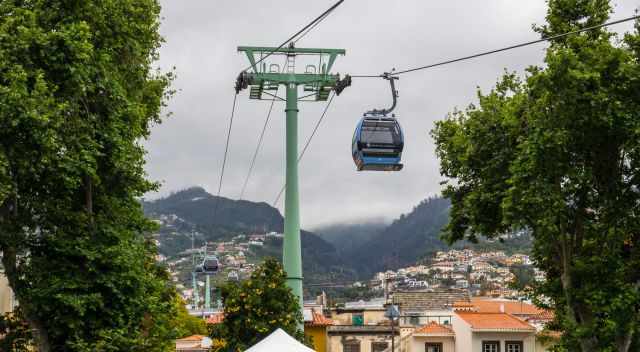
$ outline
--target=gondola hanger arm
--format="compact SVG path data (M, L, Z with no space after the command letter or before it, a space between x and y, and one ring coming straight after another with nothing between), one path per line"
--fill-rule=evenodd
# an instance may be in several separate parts
M390 84L393 102L391 107L386 109L374 109L370 111L366 112L366 114L376 115L380 115L385 116L389 114L394 110L397 105L398 92L395 87L395 81L399 79L397 76L393 75L393 69L391 72L387 72L383 73L380 77L389 81Z

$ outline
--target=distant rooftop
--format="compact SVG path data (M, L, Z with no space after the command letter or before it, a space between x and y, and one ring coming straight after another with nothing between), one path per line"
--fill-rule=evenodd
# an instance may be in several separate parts
M412 311L427 311L446 310L451 309L456 302L470 302L470 296L468 291L463 289L428 289L426 290L398 291L393 294L393 303L399 305L400 309L405 312Z
M422 335L435 336L453 336L454 332L451 327L452 326L440 324L435 322L430 322L430 323L415 330L414 334Z
M457 312L456 314L463 320L469 324L473 330L488 330L495 331L493 330L526 331L535 331L535 328L524 321L512 315L504 313L489 313L467 312Z
M367 301L362 301L364 300L349 302L345 302L344 309L384 309L384 305L386 302L384 296L379 298L374 298Z

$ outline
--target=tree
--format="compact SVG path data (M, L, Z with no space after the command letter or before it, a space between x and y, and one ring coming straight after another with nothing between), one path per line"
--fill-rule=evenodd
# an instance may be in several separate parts
M249 279L240 283L229 283L222 287L222 295L225 316L222 325L224 337L229 351L240 351L258 342L278 328L282 328L286 332L300 341L304 342L304 332L298 329L297 324L302 322L302 317L297 299L286 285L286 277L281 265L276 259L267 258L252 274Z
M181 298L177 297L175 302L178 313L176 318L177 330L178 330L177 335L180 339L181 338L193 335L206 335L209 333L208 330L207 325L204 320L198 317L191 316L185 306L185 302Z
M532 267L527 265L518 265L510 267L510 271L514 276L513 281L509 283L510 288L520 291L524 291L535 284L535 276L534 271Z
M640 187L640 95L640 38L638 22L634 31L619 42L605 28L553 40L546 52L545 67L530 67L523 82L513 74L506 74L489 94L478 93L479 105L453 112L448 119L438 122L432 134L435 139L443 176L455 181L448 184L443 194L452 200L451 217L444 236L451 242L463 239L475 240L479 234L494 238L515 229L530 229L534 240L533 256L537 266L546 272L547 280L535 288L539 302L555 309L557 323L564 331L562 344L568 351L637 351L640 331ZM544 37L602 23L608 19L612 7L606 0L548 0L547 25L537 28Z
M174 336L175 292L168 284L168 274L155 263L156 247L145 235L155 227L144 218L138 198L157 186L144 178L144 152L139 140L149 136L150 124L160 121L160 112L171 76L154 72L152 68L161 39L158 33L160 7L156 0L48 1L7 0L0 2L0 247L5 272L20 304L23 318L33 331L39 351L156 351L169 349Z

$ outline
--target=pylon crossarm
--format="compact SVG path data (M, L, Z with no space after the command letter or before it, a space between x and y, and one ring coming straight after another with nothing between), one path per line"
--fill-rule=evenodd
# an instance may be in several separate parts
M263 57L270 54L275 55L287 55L291 56L304 55L315 55L328 57L327 64L317 68L322 73L326 73L330 72L335 61L338 55L345 55L347 50L341 49L304 48L286 47L281 48L271 47L238 46L238 52L243 52L246 54L254 73L267 72L266 64L263 63L261 66L257 66L256 61L256 55L260 55Z

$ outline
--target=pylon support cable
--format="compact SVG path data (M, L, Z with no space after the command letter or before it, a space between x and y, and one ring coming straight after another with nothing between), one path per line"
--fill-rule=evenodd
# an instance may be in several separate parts
M229 125L226 141L222 167L219 182L217 193L217 196L214 209L213 216L213 220L215 224L219 203L223 182L224 175L228 154L230 140L233 123L236 107L237 98L238 94L234 94L234 98L233 103Z
M312 29L312 27L315 27L316 22L322 21L327 16L339 6L344 2L344 0L340 0L312 21L281 44L274 50L270 52L266 55L262 57L255 63L255 67L258 67L258 63L259 64L266 59L289 43L293 41L300 35L303 33L306 35L305 31ZM246 71L253 67L253 65L251 65L241 71Z

